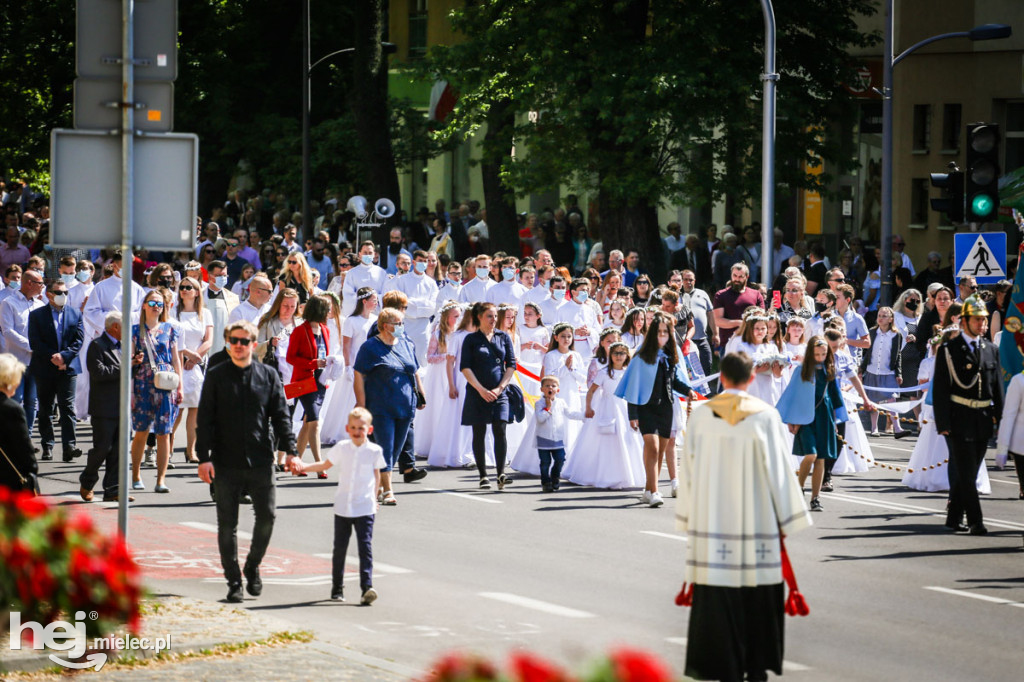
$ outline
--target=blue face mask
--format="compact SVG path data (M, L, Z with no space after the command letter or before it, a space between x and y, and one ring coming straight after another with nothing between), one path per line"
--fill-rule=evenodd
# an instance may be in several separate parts
M226 275L223 275L215 277L215 285L219 288L223 288L227 285L228 279Z
M74 283L75 279L75 275L71 274L61 274L61 279L64 284L69 287Z
M420 262L415 262L414 266L417 273L421 274L425 273L427 266L427 262L418 261Z
M393 326L393 335L397 338L403 337L405 333L405 328L404 324L397 324Z
M80 282L84 283L89 280L91 276L89 271L83 270L76 273L75 278Z
M550 288L550 277L549 279L541 281L540 285L546 290Z
M7 287L11 289L16 291L20 289L21 285L21 281L12 279L8 281Z
M504 268L500 271L502 272L502 276L505 281L511 281L515 276L515 269L511 268Z
M585 290L579 290L576 295L577 301L581 304L586 302L589 297L589 293Z
M449 276L449 281L453 284L457 285L461 285L461 277L457 276L451 276L450 278Z
M476 267L475 271L478 278L483 280L488 278L489 273L489 268L485 267Z
M368 266L373 264L373 255L361 255L361 264Z

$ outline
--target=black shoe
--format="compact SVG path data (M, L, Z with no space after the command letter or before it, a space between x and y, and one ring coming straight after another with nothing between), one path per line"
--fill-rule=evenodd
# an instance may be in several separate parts
M961 523L957 523L953 524L947 523L944 525L949 529L955 532L967 532L969 529L969 527Z
M979 536L986 535L988 532L987 528L980 522L976 524L972 524L969 528L969 534L973 536Z
M63 462L68 463L74 459L82 456L83 454L82 450L75 448L71 448L63 451Z
M542 492L546 493L550 493L553 492L553 487L549 484L546 484L542 485Z
M834 488L831 481L823 482L821 489L822 492L833 492Z
M820 511L824 510L818 498L814 497L810 502L810 510L813 511Z
M332 585L331 594L331 599L335 601L345 601L343 590L343 585L339 584Z
M43 461L52 461L53 459L52 453L48 451L43 451L40 460ZM70 461L69 459L64 461ZM38 452L38 448L36 451Z
M253 501L251 495L247 493L243 493L240 499L240 503L243 504L252 505Z
M497 486L498 490L503 490L505 486L511 483L510 479L508 479L503 473L497 477Z
M244 600L244 596L241 584L229 584L229 590L226 599L227 602L232 603L242 603Z
M405 483L412 483L421 480L426 477L428 473L426 470L417 468L414 467L403 474L403 479Z
M262 581L260 576L258 567L249 567L247 564L243 570L243 574L246 580L246 589L251 596L257 597L261 595L262 591Z
M286 471L286 466L282 464L277 464L276 463L275 468L278 473L282 473Z
M917 431L904 430L894 434L895 439L900 439L904 438L918 435Z

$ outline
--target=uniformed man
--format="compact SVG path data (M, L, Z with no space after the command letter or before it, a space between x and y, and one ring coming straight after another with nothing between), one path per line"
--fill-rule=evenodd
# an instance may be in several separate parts
M997 347L985 339L988 322L985 304L976 294L964 300L961 316L961 334L941 344L936 357L933 400L936 428L939 434L945 436L949 452L948 472L950 487L946 526L955 531L968 531L973 535L986 535L976 484L976 477L1003 406L1003 390L999 372L1000 365ZM965 512L968 526L961 522Z

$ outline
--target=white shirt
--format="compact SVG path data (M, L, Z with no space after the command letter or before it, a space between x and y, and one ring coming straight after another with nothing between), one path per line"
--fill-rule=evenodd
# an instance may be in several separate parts
M459 301L465 303L471 304L488 300L486 299L490 289L497 284L490 278L480 279L479 277L475 277L463 286L459 295Z
M585 303L581 304L570 300L558 308L556 322L565 322L573 325L574 330L584 326L588 328L588 333L584 335L574 331L574 335L577 346L577 351L584 357L588 357L597 346L601 326L598 320L593 308ZM585 348L578 347L583 341L589 345Z
M870 350L871 354L868 368L868 372L875 375L891 375L895 373L890 368L890 359L892 348L892 339L898 332L893 330L887 331L877 330L875 340Z
M538 444L538 448L549 449L556 449L565 446L567 419L571 418L579 420L583 419L584 415L582 410L573 411L568 408L566 401L556 396L550 409L545 409L547 405L547 398L543 396L536 401L535 408L536 430L535 434ZM576 387L571 387L574 391Z
M45 305L39 298L27 299L21 291L7 297L0 305L0 326L5 342L5 351L14 355L22 363L28 365L32 355L32 350L29 344L27 331L28 319L30 312Z
M560 298L557 300L549 296L539 303L542 315L542 323L550 328L560 321L560 311L567 303L566 299Z
M375 515L376 508L375 472L387 466L381 447L367 440L360 446L354 445L351 440L344 440L335 445L327 452L326 457L338 471L338 479L333 510L335 515L350 518L355 518Z
M258 324L259 320L269 309L271 304L269 300L262 306L258 308L254 306L247 300L242 302L230 312L227 321L227 326L238 321L248 321L255 325Z
M418 274L414 272L393 279L392 289L400 291L408 297L408 307L406 311L406 318L429 318L435 314L437 308L438 288L434 280L424 274Z
M369 287L373 289L379 294L383 293L387 278L387 274L384 269L372 264L368 266L362 264L349 270L342 288L343 296L343 315L347 317L354 311L357 298L357 290L363 287Z
M685 246L685 238L681 236L677 237L670 235L664 239L664 242L668 251L673 252L677 251Z
M95 286L90 280L88 283L78 283L78 286L69 289L67 305L81 312L84 306L86 300L91 294Z
M784 263L788 262L788 259L796 254L790 246L782 244L777 248L773 248L773 267L772 276L778 275L782 270Z
M514 305L520 308L522 307L523 298L529 290L525 286L514 280L508 281L504 281L497 283L487 291L486 300L497 305L506 304Z
M112 276L99 282L95 285L83 311L83 319L91 338L98 336L105 328L104 321L107 314L115 310L120 311L122 302L122 281L120 277ZM131 282L132 299L132 323L136 322L145 293L143 289L136 282Z

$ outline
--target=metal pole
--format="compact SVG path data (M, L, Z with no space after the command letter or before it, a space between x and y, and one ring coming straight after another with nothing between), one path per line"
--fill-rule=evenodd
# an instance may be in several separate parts
M122 259L121 272L122 284L121 307L122 318L119 411L119 458L118 481L119 498L118 509L118 526L122 535L127 539L129 486L128 475L130 435L131 348L132 281L133 201L134 84L134 0L122 0L122 100L121 104L122 120L122 169L121 188L122 230L121 239Z
M302 79L302 203L301 210L303 226L299 236L300 244L308 236L312 236L312 231L310 209L310 107L310 15L309 0L303 0L302 9L303 40Z
M883 86L882 92L883 106L881 203L881 225L880 244L881 254L880 273L880 305L887 306L892 304L892 281L891 271L892 249L892 203L893 157L893 46L894 0L885 0L884 23Z
M763 117L761 221L762 225L762 283L770 288L776 273L773 273L774 253L773 241L775 196L774 175L776 124L776 87L779 76L776 72L776 26L774 12L771 0L761 0L765 26L765 55L763 80Z

